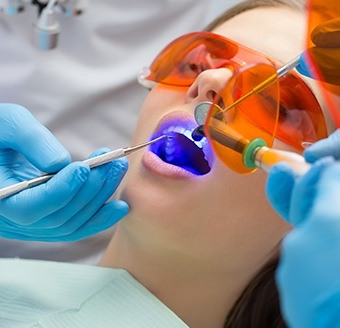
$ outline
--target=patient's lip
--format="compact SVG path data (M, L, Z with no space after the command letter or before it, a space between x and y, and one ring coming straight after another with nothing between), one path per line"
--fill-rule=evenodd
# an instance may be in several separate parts
M176 179L180 180L197 178L196 175L182 168L165 162L152 152L148 151L144 153L142 159L142 163L145 168L149 171L160 176L171 179ZM197 125L194 120L192 116L186 112L178 110L167 115L162 118L159 122L157 126L153 135L155 137L162 135L163 131L170 126L175 124L187 127L188 129L192 129Z
M190 172L179 167L165 162L160 159L157 155L150 151L144 153L142 159L142 163L145 168L154 174L167 178L180 180L197 178L197 176Z

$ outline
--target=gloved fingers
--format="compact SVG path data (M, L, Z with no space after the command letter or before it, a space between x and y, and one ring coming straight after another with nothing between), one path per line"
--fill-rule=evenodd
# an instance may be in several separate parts
M76 241L84 239L103 231L111 227L119 221L126 216L129 210L128 204L124 202L119 200L115 200L107 203L103 206L100 209L94 216L78 229L70 234L64 236L59 240L66 241Z
M43 217L30 225L29 229L33 229L37 230L42 229L53 229L56 233L55 228L59 227L69 220L77 213L89 204L98 192L99 194L109 174L110 170L112 166L111 162L104 165L95 168L91 170L87 179L85 183L81 187L77 193L72 199L72 200L63 207L45 217ZM110 150L107 149L98 149L90 155L90 158L96 156L100 155Z
M308 50L305 50L300 56L299 60L299 64L296 68L297 71L301 74L308 77L313 78L317 77L318 75L317 71L311 63L310 56L309 58Z
M285 162L281 162L274 166L269 173L267 182L266 187L266 194L268 199L270 203L273 207L279 214L282 218L289 222L289 211L291 199L291 196L295 181L295 173L291 166Z
M337 259L340 248L340 241L339 237L340 233L340 210L338 204L339 200L338 193L340 186L340 163L335 163L330 165L326 165L320 175L314 205L307 219L297 228L289 232L282 241L280 261L276 274L276 278L280 294L281 304L284 313L294 314L294 317L299 318L303 313L297 313L293 306L297 303L304 304L304 308L308 308L307 304L314 296L324 292L330 287L334 289L333 281L339 282L339 267ZM294 295L294 301L285 298ZM299 293L302 287L305 292Z
M77 195L63 208L44 218L28 227L28 229L33 229L41 233L45 233L44 229L49 229L58 235L67 234L75 230L94 215L99 209L112 195L118 186L126 171L127 165L126 159L121 159L92 169L89 177ZM96 156L106 152L102 150L95 153Z
M28 236L24 234L19 233L17 229L11 228L13 229L3 229L1 226L0 229L0 237L2 238L18 240L22 240L29 241L27 240L36 241L35 239L32 239ZM42 241L44 240L40 240L38 241Z
M312 31L311 36L312 41L317 46L306 50L300 57L300 62L297 70L302 74L315 79L320 79L328 83L338 86L340 85L340 71L338 68L340 64L340 18L335 18L319 25ZM318 70L321 74L321 77L313 66L316 65Z
M339 158L340 160L340 128L333 133L326 139L321 140L312 145L305 150L303 154L306 160L307 161L312 163L323 157L327 156L331 156L338 160Z
M88 165L78 162L74 162L69 165L56 174L55 176L45 183L28 189L4 199L0 199L0 215L1 215L17 224L28 226L66 206L74 197L77 194L88 178L90 171Z
M311 220L318 220L322 221L322 225L326 230L329 224L334 233L335 228L338 229L337 236L340 236L340 210L339 201L340 179L340 162L335 162L335 163L325 168L325 169L320 178L315 203L311 213Z
M313 47L306 50L306 51L312 60L312 62L316 64L320 74L318 75L313 74L312 77L326 82L330 84L336 85L340 85L340 72L339 68L340 62L340 49L334 48L325 48Z
M87 206L80 210L72 219L68 221L63 225L56 229L58 234L67 236L68 235L79 229L84 225L91 226L87 223L96 219L96 213L104 206L106 206L105 202L110 198L115 191L124 175L126 171L126 160L117 160L114 164L102 189ZM122 219L122 211L126 214L128 210L128 206L124 201L112 202L117 204L115 208L112 204L112 209L116 212L112 212L111 215L113 216L117 215L116 221ZM87 228L87 234L90 234L89 228ZM97 230L94 230L93 234L97 233ZM98 229L102 229L99 226Z
M0 148L11 148L24 155L26 159L39 169L45 172L56 172L65 166L70 163L71 159L70 155L49 130L39 123L28 110L21 106L13 104L0 104L0 121L6 122L2 126L0 133Z
M64 182L64 185L57 182L48 189L51 197L44 200L44 204L39 204L35 207L30 200L28 207L32 216L31 218L18 211L21 209L26 212L27 208L22 206L18 206L18 209L12 214L11 218L15 223L23 225L30 226L34 229L41 228L53 228L61 225L87 204L101 188L110 169L110 164L95 169L90 172L87 164L79 163L86 172L87 176L86 183L84 179L83 185L79 185L79 180L72 181L72 175L66 175L66 180L63 181L64 177L60 175L65 173L66 168L59 173L44 185L37 187L37 191L34 195L35 188L29 189L11 197L7 200L14 200L18 205L21 203L15 198L24 195L23 203L28 200L24 193L28 192L32 193L31 198L35 197L38 201L44 197L37 197L38 193L46 186L47 187L59 176L59 180ZM68 194L64 190L70 191L70 187L75 187L74 192L62 201L56 201L60 193L65 196ZM108 151L107 149L99 149L91 154L90 157L96 156ZM2 216L9 217L6 212L1 212ZM76 164L72 163L67 169L71 168ZM46 219L47 215L51 215L51 219ZM37 212L32 210L36 208ZM19 218L17 220L14 215Z
M115 224L124 217L125 217L129 210L128 206L125 202L118 200L107 203L99 209L99 210L95 215L76 230L68 233L63 232L60 236L53 230L42 232L27 233L27 230L21 231L18 227L14 226L3 227L3 225L0 226L0 236L4 238L30 241L53 242L60 242L64 241L71 242L87 238L93 235L109 228Z
M324 48L312 47L303 52L300 57L299 64L296 68L300 73L306 76L314 79L318 79L334 85L340 85L340 72L338 68L340 64L340 49L332 48ZM317 69L313 67L316 65Z
M290 223L297 226L304 221L309 214L313 206L316 197L316 193L318 189L318 185L319 179L325 168L335 161L329 157L325 157L320 160L314 164L308 172L304 175L296 179L295 186L292 192L291 197L291 204L289 213Z
M302 313L306 307L306 303L303 307L295 305L302 303L301 300L305 301L305 292L309 292L309 289L305 290L301 290L301 282L303 281L309 283L309 276L301 277L301 275L305 274L305 270L301 270L301 263L306 259L302 256L306 254L306 250L308 254L308 246L304 245L304 238L300 239L300 233L299 229L294 229L286 235L281 245L280 261L275 273L275 278L280 298L280 306L284 319L290 327L296 326L290 320L291 317L296 318L300 318L306 313ZM291 294L294 293L295 295L294 301L291 300Z
M318 25L319 26L315 27L311 34L311 39L316 46L321 47L340 47L340 18L335 18L331 20L330 20Z
M29 180L38 176L42 175L41 171L28 162L21 154L11 149L0 149L0 188L6 187L23 181L24 180Z

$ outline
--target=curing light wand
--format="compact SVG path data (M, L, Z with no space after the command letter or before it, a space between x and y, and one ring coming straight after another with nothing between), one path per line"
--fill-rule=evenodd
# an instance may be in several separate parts
M243 164L249 169L260 168L268 173L274 165L280 162L286 162L291 165L297 175L303 175L309 170L311 165L306 162L303 156L292 152L274 149L267 147L266 143L263 139L259 138L249 141L244 139L238 140L229 135L214 128L210 128L210 133L212 138L219 143L241 154L243 159Z
M91 169L98 166L105 164L113 160L126 156L151 144L155 143L164 138L173 138L167 135L163 135L150 141L133 147L120 148L98 156L85 160L82 162L88 164ZM0 189L0 199L5 198L24 190L43 183L47 181L53 177L57 173L44 175L30 180L23 181L19 183Z

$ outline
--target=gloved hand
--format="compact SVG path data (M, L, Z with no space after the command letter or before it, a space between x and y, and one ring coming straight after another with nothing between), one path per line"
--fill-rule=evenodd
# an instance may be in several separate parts
M334 132L327 138L319 141L306 149L304 152L304 156L306 160L307 161L312 163L323 157L327 156L331 156L338 160L340 159L340 129L339 129Z
M318 180L323 169L331 163L332 159L329 157L325 157L315 163L305 175L300 177L296 175L291 166L285 162L279 163L273 167L269 174L266 189L266 195L272 207L278 212L281 217L294 226L298 226L308 216L314 200L316 190L315 185Z
M338 162L323 167L319 181L312 186L304 182L304 197L308 197L310 188L314 188L313 205L305 221L287 235L283 241L281 257L276 276L283 315L289 327L294 328L331 328L340 327L340 262L339 258L340 250L340 208L339 204L340 186L340 163Z
M310 56L317 65L322 75L322 77L325 82L339 86L340 84L340 18L335 18L318 26L312 31L311 38L313 42L316 46L305 51L300 58L300 63L297 69L301 74L314 78L316 78L315 73L309 63L308 56Z
M43 126L23 107L12 104L0 104L0 188L32 178L41 174L39 170L50 173L63 169L46 183L23 191L15 195L0 200L0 237L15 239L53 242L66 241L74 241L86 238L110 227L127 214L129 206L123 201L112 201L105 203L114 192L127 170L127 163L125 159L115 161L90 170L88 165L78 162L70 163L71 159L69 154L49 131ZM98 155L107 151L103 149L96 152L92 156Z
M316 191L312 187L318 179L323 168L329 164L330 159L325 157L331 156L336 159L340 159L340 130L337 130L326 139L321 140L306 149L303 154L307 162L315 163L304 179L297 177L291 167L285 163L280 163L274 166L268 176L266 191L267 197L272 206L280 215L284 219L295 226L300 222L304 220L307 215L313 203L313 195ZM309 186L311 187L308 189L309 195L303 196L300 190ZM293 189L296 183L302 184L306 184L305 186Z

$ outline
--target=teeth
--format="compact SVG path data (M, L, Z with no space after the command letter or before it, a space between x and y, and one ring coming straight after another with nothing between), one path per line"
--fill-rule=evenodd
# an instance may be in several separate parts
M167 155L169 155L173 154L176 150L176 148L167 146L165 149Z
M167 162L170 162L174 160L174 156L170 155L167 154L166 158Z
M169 127L163 131L163 134L167 134L173 131L175 128L174 126L171 126Z
M173 132L180 133L182 134L187 130L181 127L177 126L175 128L174 126Z
M171 136L174 138L168 138L163 146L162 151L163 160L169 163L173 163L178 155L176 152L179 145L177 143L176 136L173 134L182 134L192 142L198 147L200 148L203 153L203 156L211 168L212 166L212 159L209 160L209 155L211 152L206 138L204 138L200 141L194 141L192 137L192 131L188 128L176 125L172 125L163 130L162 134Z
M169 127L163 131L163 135L164 133L165 135L171 132L179 133L184 135L190 140L196 144L199 148L203 148L203 146L205 143L205 138L204 138L200 141L194 141L192 137L192 131L179 126L171 126Z
M193 141L191 134L191 131L189 130L185 130L183 133L186 137L192 141Z

